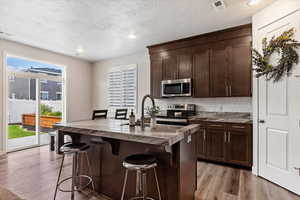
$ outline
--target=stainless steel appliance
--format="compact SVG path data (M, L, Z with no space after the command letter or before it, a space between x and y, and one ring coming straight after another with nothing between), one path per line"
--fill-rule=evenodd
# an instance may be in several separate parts
M188 119L192 116L196 115L196 105L192 104L172 104L167 107L167 110L160 115L157 116L157 123L161 124L178 125L184 125L182 126L188 125Z
M192 81L189 77L189 79L168 80L165 80L161 82L161 89L162 97L179 97L186 96L184 97L191 96L192 96Z

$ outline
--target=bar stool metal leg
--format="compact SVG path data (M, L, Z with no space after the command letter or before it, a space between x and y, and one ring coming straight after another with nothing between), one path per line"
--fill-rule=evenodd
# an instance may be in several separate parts
M159 184L156 170L156 167L153 168L156 181L157 189L159 197L159 200L161 200L161 196Z
M72 182L71 191L72 189L71 194L71 200L74 200L75 192L75 188L77 184L76 185L77 180L76 182L77 175L78 163L77 164L78 158L78 153L76 153L78 152L74 153L73 158L73 162L72 166L73 164L72 173Z
M122 192L121 200L124 200L124 198L126 187L128 175L128 169L126 169L124 180Z
M59 183L62 170L64 162L65 156L65 154L63 154L61 163L58 177L55 190L54 199L55 200L56 198L58 187Z

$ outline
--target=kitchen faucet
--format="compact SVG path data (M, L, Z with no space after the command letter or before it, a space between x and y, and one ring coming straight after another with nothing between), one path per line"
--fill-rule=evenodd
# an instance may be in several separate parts
M144 130L145 128L145 121L144 123L145 119L144 114L144 109L145 109L144 107L145 101L148 97L149 98L151 99L153 108L155 108L155 104L154 99L151 95L145 95L142 100L142 108L141 112L142 110L141 119L141 129Z

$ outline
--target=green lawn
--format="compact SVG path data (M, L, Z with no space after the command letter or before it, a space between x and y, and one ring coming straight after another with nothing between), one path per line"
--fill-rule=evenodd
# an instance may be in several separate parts
M35 132L33 131L28 131L24 129L19 125L9 125L8 132L9 130L8 139L18 138L22 137L31 136L35 135Z

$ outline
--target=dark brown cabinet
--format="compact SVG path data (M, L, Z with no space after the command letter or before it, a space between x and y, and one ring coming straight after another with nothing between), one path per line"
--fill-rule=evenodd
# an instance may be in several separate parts
M229 88L229 96L233 97L250 96L251 96L251 53L250 38L249 41L244 41L246 42L245 44L239 43L231 45L228 50L229 54L229 78L228 82Z
M225 161L225 151L226 143L224 142L225 138L225 129L219 128L221 129L215 128L206 128L206 139L205 144L206 154L206 158L209 159L217 161Z
M247 126L235 125L231 125L228 127L227 134L227 139L226 156L226 160L230 163L232 163L245 166L251 166L252 164L252 147L251 130Z
M161 96L161 88L162 74L162 60L151 60L151 94L154 98L160 98Z
M206 154L205 144L206 136L206 131L205 129L201 129L197 135L196 142L197 140L196 150L198 157L204 158Z
M224 44L216 44L211 50L211 58L210 56L211 63L210 68L211 72L210 74L211 86L211 96L216 97L227 97L228 95L228 47Z
M178 70L178 79L182 79L191 78L192 76L192 55L182 54L177 56Z
M192 56L187 54L183 54L177 53L175 55L171 55L163 58L163 66L162 64L163 70L163 80L171 80L180 79L191 78L192 76Z
M210 80L209 73L210 75L209 58L210 52L208 48L198 48L193 54L193 84L194 88L193 95L195 97L209 97L210 95Z
M197 134L197 146L196 144L197 156L198 158L207 160L233 164L248 167L252 167L252 126L249 124L237 124L215 123L207 123L203 128L201 132Z
M163 74L163 80L172 80L177 79L178 75L177 62L177 56L167 56L169 57L164 57L162 62Z
M251 25L245 25L233 28L175 41L148 47L151 59L162 60L161 67L161 74L159 78L152 77L150 82L159 81L159 82L151 85L160 87L161 80L172 80L177 79L192 78L193 86L193 97L199 98L204 97L246 97L251 96L251 53L252 31ZM157 92L159 89L152 89L151 92ZM156 98L157 93L153 93ZM151 67L151 70L157 67ZM157 70L156 72L152 74L157 74Z

